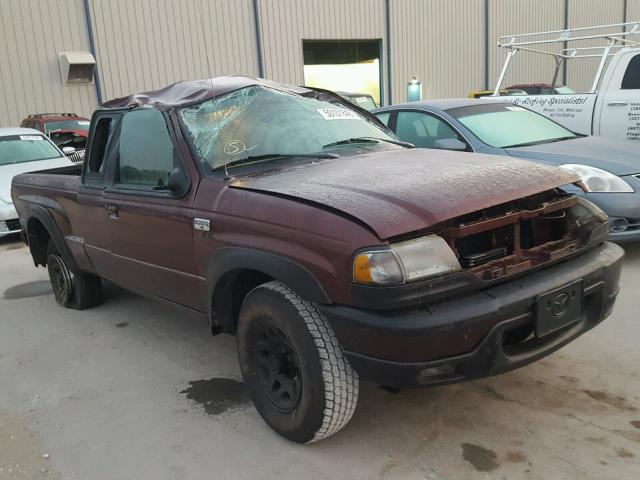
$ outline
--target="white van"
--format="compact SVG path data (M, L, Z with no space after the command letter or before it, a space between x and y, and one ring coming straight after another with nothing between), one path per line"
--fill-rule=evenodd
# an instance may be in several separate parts
M498 39L498 45L509 50L494 92L497 96L514 55L521 52L549 55L555 59L556 67L551 85L555 87L562 62L598 58L599 62L591 88L587 93L540 95L516 95L499 97L505 101L527 107L553 119L577 133L599 135L616 139L640 141L640 21L620 24L566 30L504 36Z

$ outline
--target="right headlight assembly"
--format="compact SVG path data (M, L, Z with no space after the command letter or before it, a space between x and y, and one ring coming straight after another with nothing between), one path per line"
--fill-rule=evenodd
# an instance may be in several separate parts
M594 167L578 164L566 164L559 167L571 171L580 177L581 181L587 188L589 192L629 193L634 192L633 188L623 179L607 171Z
M375 286L398 285L461 270L460 264L453 251L443 239L435 234L416 239L392 244L387 248L360 252L354 259L353 278L355 283Z

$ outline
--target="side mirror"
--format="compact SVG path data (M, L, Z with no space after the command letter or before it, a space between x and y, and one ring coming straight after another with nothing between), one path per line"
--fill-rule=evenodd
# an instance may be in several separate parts
M70 156L76 153L76 149L74 147L68 146L64 146L66 147L62 147L62 151L65 156Z
M439 139L434 142L433 147L435 149L439 149L457 151L467 151L467 145L463 142L457 139L453 138L442 138L444 139Z
M174 168L169 176L168 180L166 185L160 185L153 187L153 190L158 191L170 191L174 194L180 194L185 192L188 187L188 180L182 169Z
M179 168L174 168L171 173L168 180L168 187L171 192L178 194L185 192L188 187L188 180L183 170Z

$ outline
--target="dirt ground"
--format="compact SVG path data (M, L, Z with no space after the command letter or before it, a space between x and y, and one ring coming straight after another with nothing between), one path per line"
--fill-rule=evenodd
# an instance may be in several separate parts
M407 390L392 394L372 385L362 385L358 409L351 423L340 434L310 446L297 446L276 436L264 424L246 397L238 368L233 337L209 335L207 325L181 316L180 312L107 284L103 306L82 312L59 308L51 295L45 270L34 268L27 251L15 238L0 241L0 479L55 479L102 480L135 479L330 479L640 479L640 245L627 249L621 295L612 316L600 326L550 357L517 371L484 380L426 390Z

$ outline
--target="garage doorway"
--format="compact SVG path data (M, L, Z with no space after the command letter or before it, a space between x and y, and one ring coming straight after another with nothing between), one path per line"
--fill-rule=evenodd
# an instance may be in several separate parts
M381 55L381 39L373 40L303 40L304 70L305 85L341 92L371 95L378 106L381 106L382 78Z

